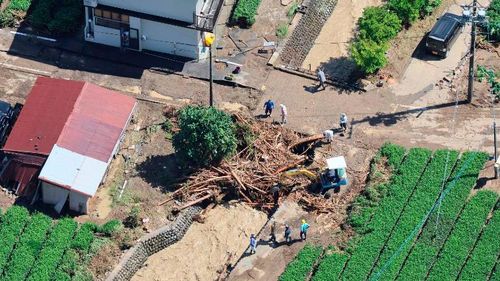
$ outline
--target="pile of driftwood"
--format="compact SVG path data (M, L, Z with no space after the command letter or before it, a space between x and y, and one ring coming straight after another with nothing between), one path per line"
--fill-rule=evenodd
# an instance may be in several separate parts
M223 161L220 165L202 169L189 177L187 181L168 197L162 204L175 200L182 202L176 210L181 210L190 206L209 200L219 201L228 194L231 198L238 198L247 204L260 209L269 210L273 209L273 192L277 190L272 188L278 184L280 196L288 194L293 190L297 191L304 190L312 183L310 179L301 176L291 177L284 177L282 173L307 161L306 148L300 155L291 151L298 146L310 144L321 139L323 135L317 135L303 138L293 131L284 127L266 122L260 122L245 118L239 115L234 115L237 122L249 129L254 137L250 143L231 158Z

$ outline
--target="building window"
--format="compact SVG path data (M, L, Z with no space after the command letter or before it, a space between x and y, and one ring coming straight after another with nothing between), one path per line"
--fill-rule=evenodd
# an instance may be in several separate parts
M95 20L95 24L101 26L117 29L120 29L121 27L128 26L129 24L129 16L124 14L119 13L101 9L94 9Z

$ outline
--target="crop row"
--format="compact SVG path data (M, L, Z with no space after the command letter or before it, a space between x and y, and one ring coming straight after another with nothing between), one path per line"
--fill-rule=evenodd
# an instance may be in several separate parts
M298 254L292 262L288 264L285 270L279 278L279 281L301 281L305 280L313 268L313 266L316 261L322 253L322 247L313 245L307 244Z
M324 281L337 280L340 276L345 265L348 259L348 255L341 253L331 253L333 254L326 255L321 261L317 270L312 279L312 281Z
M500 263L498 262L497 262L493 271L491 275L489 280L492 281L500 281Z
M468 261L467 262L460 275L459 280L469 281L480 280L487 280L488 276L494 267L497 257L500 252L500 244L498 240L500 233L500 209L496 209L493 215L481 236L476 246L472 252Z
M409 153L401 165L397 173L393 176L391 184L388 189L389 195L382 200L378 209L369 226L371 232L365 235L361 241L357 244L342 276L343 280L364 280L369 273L380 251L384 245L387 237L389 235L397 221L401 212L412 193L431 155L431 151L419 148L412 148Z
M57 225L55 226L41 252L39 257L34 266L27 280L30 281L49 281L54 273L66 249L70 247L74 233L77 227L77 223L71 219L66 218L59 221Z
M389 166L393 168L393 170L397 170L402 162L406 152L406 149L403 147L395 144L389 143L385 143L380 149L380 155L387 158L387 162Z
M22 207L14 206L9 208L2 218L2 223L0 226L0 274L2 273L4 268L7 263L12 250L18 239L26 223L29 219L29 214L27 210Z
M11 280L24 280L42 247L45 240L47 232L51 226L52 220L44 214L35 214L31 219L27 226L20 237L15 249L1 279L6 281Z
M414 245L412 250L401 270L397 280L423 280L433 263L439 251L445 242L454 225L456 220L464 206L472 188L475 184L479 173L488 157L485 153L477 152L465 152L460 159L457 165L445 188L446 193L442 198L441 204L439 208L435 209L424 226L419 237Z
M355 230L359 234L364 234L367 230L367 226L377 209L380 202L387 194L390 178L387 182L383 180L383 176L379 170L380 165L386 164L386 166L392 173L396 173L404 157L406 151L403 147L390 143L386 143L381 148L375 157L371 164L370 171L370 176L368 185L361 195L356 198L351 207L349 213L348 222ZM384 157L387 162L385 163L381 162Z
M495 205L498 199L498 195L494 192L488 191L479 191L466 205L461 215L438 257L437 261L431 269L427 280L432 281L438 281L455 280L460 272L462 266L466 260L470 251L474 245L487 218L490 212Z
M423 225L422 220L425 220L427 215L436 201L440 193L442 187L443 181L448 179L459 155L457 151L443 150L439 150L434 153L433 158L427 167L418 186L405 207L402 214L392 234L386 243L386 245L380 255L372 276L377 279L386 280L393 280L399 271L400 267L411 248L412 243L407 242L412 241L415 238L410 236L416 236L415 229L419 224Z

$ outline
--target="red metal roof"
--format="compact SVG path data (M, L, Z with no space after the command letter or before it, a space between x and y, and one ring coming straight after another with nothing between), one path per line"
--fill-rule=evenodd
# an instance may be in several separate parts
M102 88L92 84L86 83L79 98L76 102L74 109L67 122L57 142L58 146L65 148L76 153L96 159L107 163L112 156L115 147L119 141L122 133L128 122L136 102L134 98L123 95L113 91Z
M8 151L48 155L56 143L60 146L69 150L104 162L108 162L130 117L136 102L134 98L84 82L39 77L36 82L9 137L3 150Z
M39 77L35 83L16 122L4 147L3 150L17 152L45 155L49 154L60 135L63 128L85 83L80 81L75 81L63 80Z

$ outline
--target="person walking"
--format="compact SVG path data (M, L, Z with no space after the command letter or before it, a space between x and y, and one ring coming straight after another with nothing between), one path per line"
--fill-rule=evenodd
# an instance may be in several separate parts
M306 240L307 236L307 232L310 226L309 227L309 223L308 225L304 219L303 218L300 232L300 236L302 240Z
M277 241L275 233L276 229L276 223L274 220L271 224L270 231L271 229L270 234L270 242L272 242L274 246L275 245L277 244Z
M275 184L274 184L270 191L272 191L271 192L273 196L274 207L276 208L279 207L279 198L280 194L279 193L280 189L280 185L277 183Z
M345 133L347 130L347 125L348 119L346 114L345 113L341 113L340 118L340 125L342 133Z
M268 117L272 115L272 112L275 106L274 102L270 99L268 100L264 103L265 114L267 118Z
M324 90L327 88L325 86L326 78L325 74L322 68L319 68L317 72L317 76L319 83L318 87L317 85L317 89L318 91L321 87L323 91Z
M282 125L287 123L287 109L285 105L284 104L280 104L281 111Z
M251 234L250 239L250 254L254 254L256 252L256 248L257 242L255 237L254 234Z
M285 230L284 237L287 244L290 244L291 242L291 228L286 223L285 228Z

